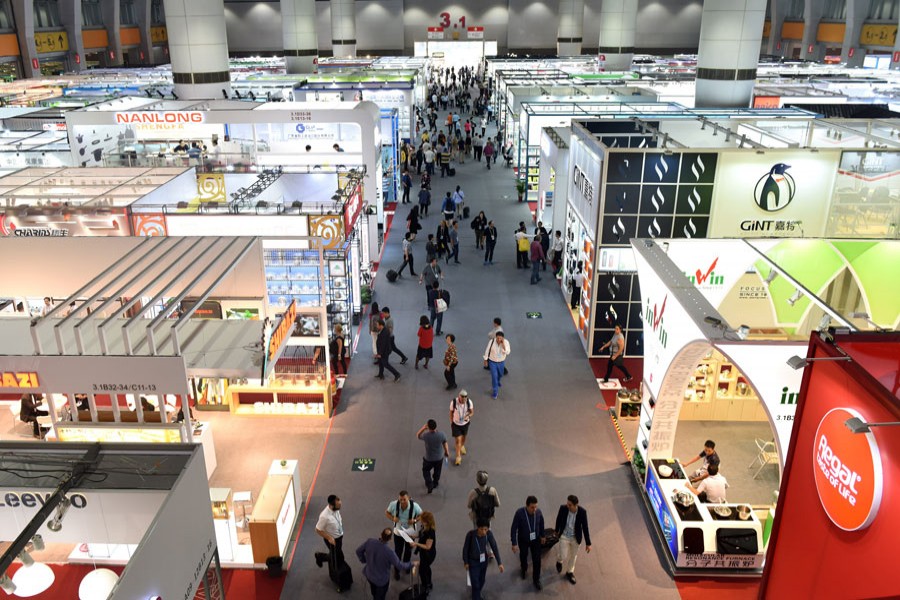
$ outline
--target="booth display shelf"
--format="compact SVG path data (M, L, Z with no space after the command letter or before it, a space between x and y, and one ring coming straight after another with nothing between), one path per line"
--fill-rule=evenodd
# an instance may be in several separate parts
M640 419L642 407L642 401L638 400L622 399L617 397L615 409L616 418L620 420L635 420Z
M683 420L763 421L767 418L763 408L752 388L734 364L726 360L718 353L701 361L689 382L684 394L685 400L679 417Z
M332 410L331 385L315 378L298 378L285 380L276 379L271 386L233 385L228 390L228 402L233 413L243 415L287 415L310 416L330 416Z

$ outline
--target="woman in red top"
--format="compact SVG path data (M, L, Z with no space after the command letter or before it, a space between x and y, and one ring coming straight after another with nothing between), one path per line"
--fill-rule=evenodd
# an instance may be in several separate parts
M431 326L428 316L424 315L420 317L420 326L417 335L419 340L418 345L415 363L415 369L418 369L420 360L424 359L424 368L427 369L429 361L433 356L433 346L434 332Z

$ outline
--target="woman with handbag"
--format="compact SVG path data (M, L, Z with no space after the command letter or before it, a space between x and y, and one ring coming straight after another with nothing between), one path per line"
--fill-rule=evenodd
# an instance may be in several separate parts
M442 322L444 313L448 307L442 291L440 289L438 281L435 281L429 291L428 297L430 312L430 322L435 331L435 335L441 335Z

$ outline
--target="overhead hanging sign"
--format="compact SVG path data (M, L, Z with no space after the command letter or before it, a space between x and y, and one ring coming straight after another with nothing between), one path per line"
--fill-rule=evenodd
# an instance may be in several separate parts
M269 339L267 353L268 362L270 365L277 361L293 331L297 316L296 305L296 300L292 300L290 304L282 315L281 319L274 329Z
M69 50L68 34L64 31L47 31L45 32L35 32L34 35L36 52L40 53L64 52Z
M820 502L830 520L839 528L846 531L856 531L868 527L876 517L880 507L884 482L881 458L877 442L872 432L854 433L844 423L853 416L866 422L862 414L852 408L833 408L821 419L814 438L813 457L814 478Z
M468 39L484 39L484 27L478 26L471 26L467 28L467 35Z

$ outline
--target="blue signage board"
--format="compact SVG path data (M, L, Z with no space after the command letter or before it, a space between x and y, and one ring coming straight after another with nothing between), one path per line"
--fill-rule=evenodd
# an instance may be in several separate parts
M678 534L675 520L672 515L666 502L656 474L654 468L648 468L645 487L656 517L661 527L669 548L672 555L673 559L677 559L678 553Z

